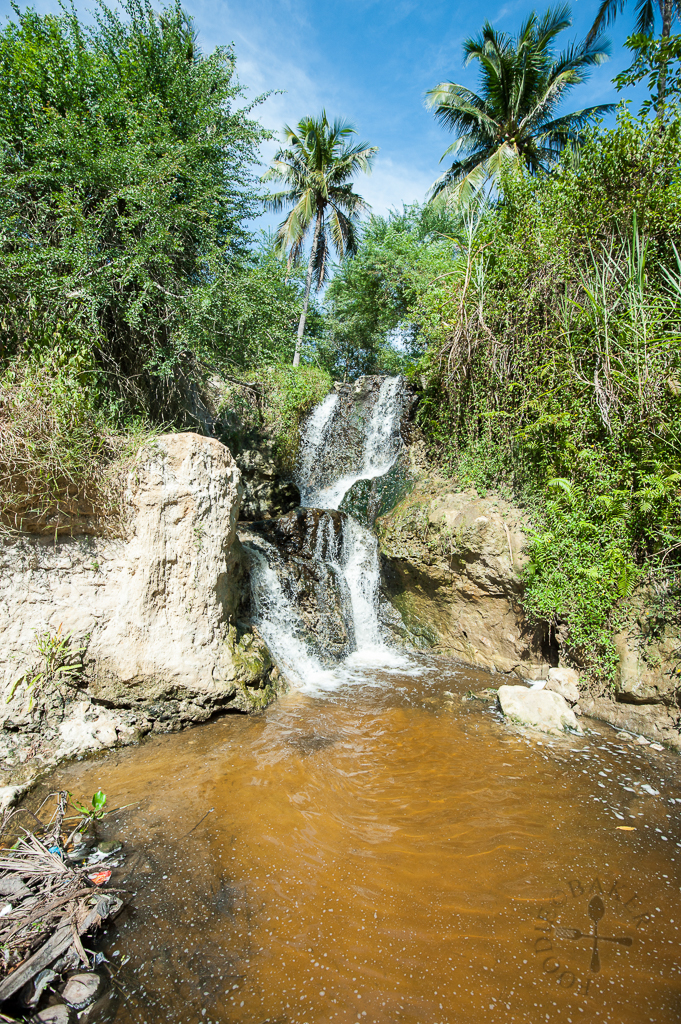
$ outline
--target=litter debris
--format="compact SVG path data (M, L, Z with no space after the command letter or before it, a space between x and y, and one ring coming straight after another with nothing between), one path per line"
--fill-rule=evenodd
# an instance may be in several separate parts
M79 812L75 817L65 818L70 794L61 792L46 798L36 814L23 807L5 814L0 833L7 835L11 828L10 847L0 848L0 966L0 1004L10 1002L9 1011L36 1011L30 1020L44 1024L69 1024L76 1019L73 1011L80 1011L98 998L106 981L94 968L102 958L85 950L81 938L96 931L120 912L124 904L116 890L101 891L100 887L111 879L111 869L102 867L93 872L93 865L120 851L123 845L116 840L98 844L83 835L103 813L104 794L96 794L91 808L76 807ZM46 824L37 816L47 802L56 795L56 808ZM30 816L31 830L20 825L20 815ZM13 1019L0 1013L0 1022ZM65 828L75 821L79 822L74 829ZM49 1000L52 1005L39 1007Z
M102 870L89 875L88 878L97 886L104 885L111 877L112 871L107 869L108 870Z

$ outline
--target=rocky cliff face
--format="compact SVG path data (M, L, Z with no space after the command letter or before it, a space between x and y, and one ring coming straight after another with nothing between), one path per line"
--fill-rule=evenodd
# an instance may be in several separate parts
M1 714L0 756L8 769L30 759L33 768L78 751L132 741L147 731L171 731L188 722L205 720L221 707L248 709L268 698L273 665L260 638L237 628L236 621L246 571L235 531L242 489L239 471L228 450L217 441L192 434L162 436L147 452L128 480L126 499L130 514L125 538L114 539L94 536L5 538L0 546L0 674L4 695Z
M524 561L525 527L521 512L498 497L480 498L474 491L451 493L444 482L422 479L408 496L376 523L381 547L385 594L402 615L409 639L419 646L430 646L472 665L528 679L545 678L551 665L558 662L545 629L528 627L520 605L521 585L519 573Z

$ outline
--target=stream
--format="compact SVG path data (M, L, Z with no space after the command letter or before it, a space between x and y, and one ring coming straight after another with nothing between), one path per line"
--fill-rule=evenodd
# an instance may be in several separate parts
M681 1010L681 971L679 956L681 834L678 826L681 780L678 756L621 736L609 727L583 718L584 735L555 738L508 727L491 690L495 677L422 652L396 648L385 631L377 543L368 521L347 511L357 485L375 488L395 470L402 448L400 426L407 400L400 378L386 378L361 409L333 394L308 418L298 468L302 510L243 534L250 555L253 617L291 688L262 714L230 715L178 734L149 737L140 747L115 750L59 769L35 798L59 787L85 799L101 787L118 811L99 826L101 838L123 840L110 885L130 891L130 905L101 943L117 982L100 1019L135 1024L329 1024L333 1022L467 1024L492 1021L642 1024L678 1021Z

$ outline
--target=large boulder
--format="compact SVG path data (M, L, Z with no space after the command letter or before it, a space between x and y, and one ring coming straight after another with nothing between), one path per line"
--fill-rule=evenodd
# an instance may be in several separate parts
M445 481L429 479L417 467L415 474L421 477L410 494L376 523L381 547L385 593L402 615L406 637L419 646L428 646L472 665L526 679L544 679L557 656L545 627L528 625L521 606L522 584L520 573L525 562L526 526L522 512L498 496L481 497L473 491L451 493Z
M578 733L582 732L574 713L561 695L546 689L536 689L515 685L504 685L498 689L498 698L503 714L508 721L516 725L527 726L552 735L560 735L569 731Z
M0 682L2 686L0 756L11 761L20 755L21 735L31 733L36 756L47 760L130 741L148 730L169 731L191 721L203 721L222 706L250 707L256 692L267 686L273 663L258 636L241 636L235 623L246 574L236 530L242 488L239 471L228 449L216 440L187 433L158 437L128 477L125 498L126 515L123 536L26 537L4 538L0 548ZM30 701L29 684L47 665L38 643L51 650L65 638L75 670L55 679L55 685L34 684Z

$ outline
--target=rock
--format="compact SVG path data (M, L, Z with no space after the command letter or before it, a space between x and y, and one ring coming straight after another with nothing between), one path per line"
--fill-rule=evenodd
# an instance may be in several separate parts
M531 727L550 734L559 735L567 731L581 733L582 730L567 702L560 694L544 689L536 689L515 685L502 685L498 691L498 698L505 717L514 724Z
M246 521L255 521L282 516L300 505L300 491L284 468L264 449L242 451L237 457L237 463L241 472L244 486L244 492L240 510L240 519Z
M642 736L675 750L681 751L681 709L657 705L637 705L629 703L617 703L607 698L582 698L580 702L584 714L607 722L619 730L618 736L624 738L624 730L633 739L635 735Z
M27 791L28 786L5 786L0 788L0 813L14 806L18 801Z
M446 491L447 481L430 481L421 467L414 467L414 475L422 478L410 493L392 511L378 518L376 526L381 547L384 592L401 614L403 636L417 647L432 647L463 662L524 679L545 679L555 654L546 628L527 624L521 605L522 587L520 572L525 561L526 526L522 512L496 495L480 498L475 491L457 492Z
M28 536L0 539L0 684L6 695L19 676L36 666L35 632L73 633L72 646L86 648L79 685L66 690L66 709L58 702L47 711L47 723L38 709L29 714L25 687L19 684L10 703L0 699L0 758L17 764L30 745L25 733L35 732L31 754L42 769L60 759L139 740L164 713L168 731L192 720L188 707L207 717L228 706L251 710L240 683L243 669L230 642L230 622L240 609L247 566L235 532L242 489L239 471L228 449L216 440L186 433L157 437L126 481L124 536L61 536L55 544L54 537ZM0 801L17 799L6 787ZM255 685L266 686L265 675Z
M96 999L102 987L103 982L101 976L95 972L81 972L71 976L66 983L61 993L62 997L67 1004L76 1010L82 1010Z
M122 849L122 843L117 840L111 840L109 841L104 841L99 843L97 847L98 851L103 854L111 854L117 852Z
M69 1006L64 1004L56 1004L58 1005L49 1006L34 1015L30 1020L44 1024L72 1024L74 1017L73 1013Z
M579 685L579 673L573 669L565 667L554 667L549 670L545 688L547 690L555 692L563 696L570 705L575 705L578 701L580 696Z
M307 508L298 510L278 519L254 524L248 535L241 533L242 538L256 558L262 547L262 539L267 543L266 555L288 597L295 606L304 627L315 644L315 652L322 662L330 664L348 655L354 649L354 627L342 580L335 563L340 560L343 544L343 527L346 517L344 513Z

